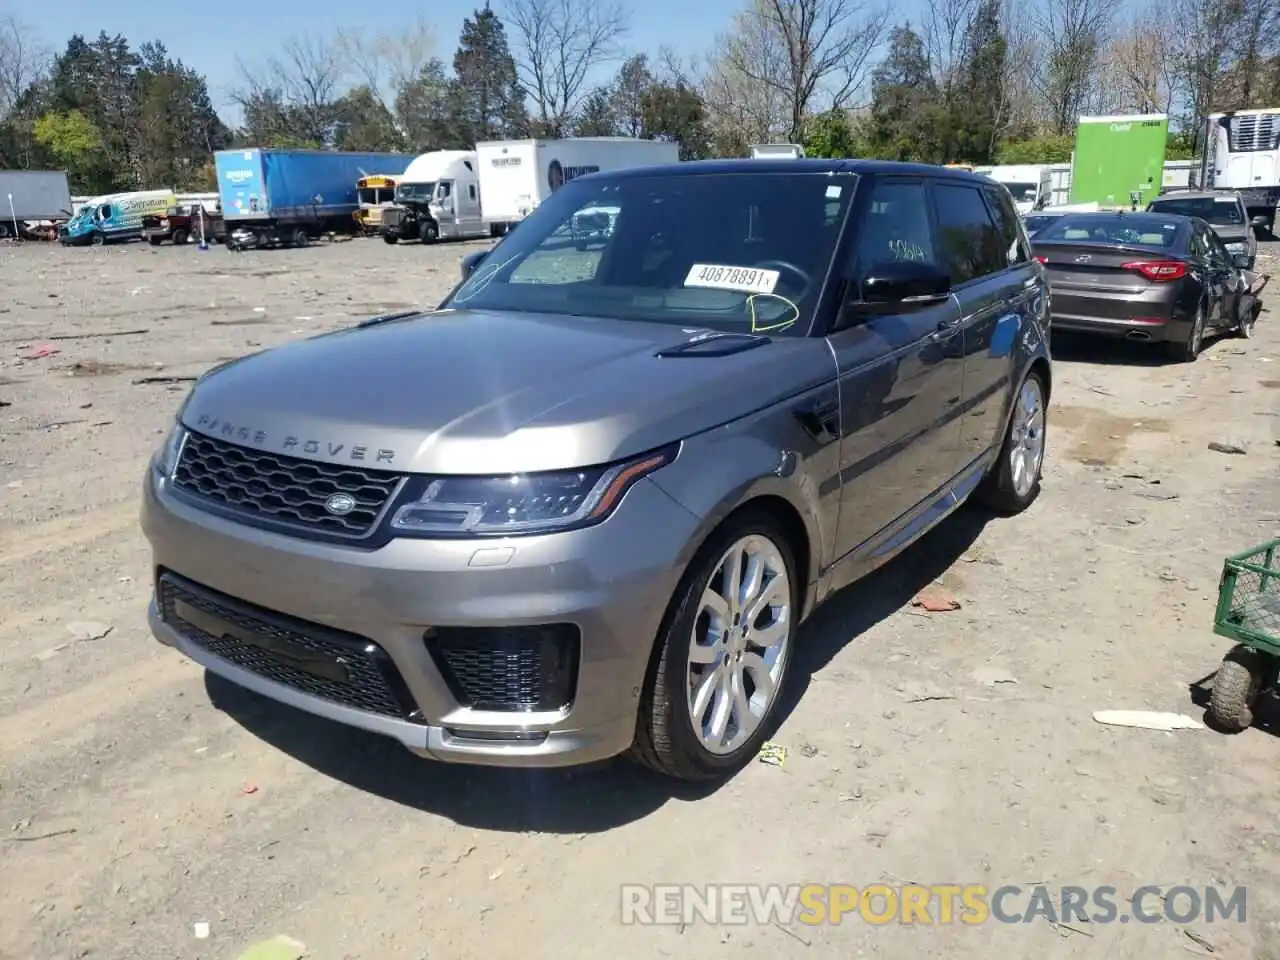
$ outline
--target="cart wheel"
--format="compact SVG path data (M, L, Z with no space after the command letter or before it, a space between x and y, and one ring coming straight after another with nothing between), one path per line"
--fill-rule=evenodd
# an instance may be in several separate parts
M1260 655L1249 647L1238 645L1226 655L1213 681L1209 711L1210 719L1223 730L1229 732L1239 732L1251 726L1253 721L1252 708L1261 687L1264 666Z

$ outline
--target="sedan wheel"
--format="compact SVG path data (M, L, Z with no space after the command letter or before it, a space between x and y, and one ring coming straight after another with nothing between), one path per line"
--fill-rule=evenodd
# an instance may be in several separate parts
M792 551L776 522L765 513L739 514L709 539L683 580L665 622L643 694L637 735L631 757L663 774L686 780L702 780L729 774L755 755L768 733L791 664L799 601L798 581Z

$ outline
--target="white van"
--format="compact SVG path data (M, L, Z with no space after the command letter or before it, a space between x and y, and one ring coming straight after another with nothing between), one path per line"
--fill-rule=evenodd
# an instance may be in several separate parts
M1024 165L999 165L974 168L974 172L988 177L1005 186L1012 196L1019 214L1024 215L1052 203L1052 175L1051 166L1046 164L1028 164Z

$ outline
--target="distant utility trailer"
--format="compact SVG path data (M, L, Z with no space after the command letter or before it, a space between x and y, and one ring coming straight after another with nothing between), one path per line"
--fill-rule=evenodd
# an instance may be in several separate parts
M802 146L795 144L760 144L751 146L751 159L764 159L787 158L798 159L806 157Z

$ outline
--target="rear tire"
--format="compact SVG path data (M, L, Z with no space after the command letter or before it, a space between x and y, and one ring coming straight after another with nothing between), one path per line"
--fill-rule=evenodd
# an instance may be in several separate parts
M1213 680L1209 710L1209 718L1221 731L1235 733L1248 729L1253 723L1252 709L1262 685L1264 664L1261 655L1246 646L1238 645L1227 654Z
M1026 510L1039 495L1047 434L1047 391L1043 376L1038 370L1030 371L1015 394L1005 436L996 461L973 493L973 501L1000 515L1013 516Z
M308 246L310 238L305 229L301 228L297 228L292 232L291 239L291 245L297 248L302 248Z
M628 757L665 776L687 781L703 781L727 776L751 760L771 732L795 654L794 644L802 592L792 547L780 525L769 514L750 509L729 520L711 535L683 576L663 620L641 698L636 737ZM754 622L736 610L737 602L725 600L736 593L724 585L732 577L725 569L740 550L754 550L755 578L751 561L738 569L746 575L740 591L747 594L747 607L760 602ZM707 746L716 708L725 710L725 731L732 730L744 710L756 725L738 741L714 750ZM754 682L748 696L743 678L755 680L762 666L772 678L772 690L765 703L756 705L756 698L764 696L763 685ZM710 691L696 730L690 703L692 686ZM695 631L701 653L694 663ZM766 647L753 642L752 638L771 641ZM770 622L757 627L767 614ZM724 620L712 611L723 610ZM776 650L776 660L767 659Z
M1173 359L1179 362L1187 363L1196 362L1203 348L1203 340L1205 324L1205 308L1203 301L1198 307L1186 340L1181 342L1169 343L1167 347Z

